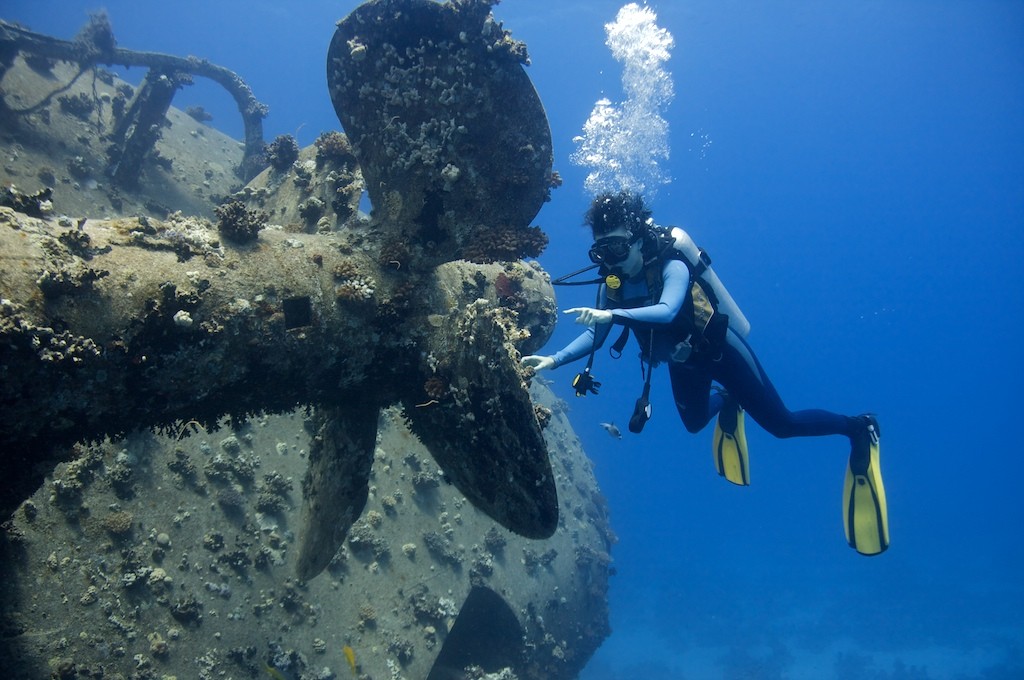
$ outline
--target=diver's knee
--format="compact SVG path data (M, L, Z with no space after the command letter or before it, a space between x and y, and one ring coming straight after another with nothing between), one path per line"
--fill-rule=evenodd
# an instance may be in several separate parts
M691 434L695 434L701 431L706 423L694 415L692 411L687 411L684 407L680 407L677 403L680 418L686 430Z
M794 423L786 422L778 422L767 424L758 422L758 424L770 434L776 438L785 439L794 437L798 435L797 429Z
M690 422L686 420L683 420L684 428L691 434L696 434L700 432L703 428L703 424L699 423Z

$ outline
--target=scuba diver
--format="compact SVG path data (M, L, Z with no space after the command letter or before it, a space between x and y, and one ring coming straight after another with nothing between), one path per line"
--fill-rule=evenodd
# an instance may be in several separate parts
M819 409L792 411L788 410L746 340L749 324L710 266L710 259L682 229L656 226L641 196L623 192L597 195L586 214L584 223L591 228L594 241L589 253L593 265L555 281L564 285L599 284L596 306L567 309L564 313L576 315L576 322L588 328L554 356L533 355L522 357L522 364L537 371L555 368L589 356L585 369L572 381L578 397L597 392L600 385L591 374L594 356L616 325L623 329L610 350L617 358L632 332L640 346L645 383L629 425L630 432L639 433L651 415L649 398L652 367L667 363L675 405L688 432L698 433L717 415L713 446L714 461L719 475L738 485L749 485L749 461L744 428L744 412L775 437L845 435L852 442L843 493L844 527L848 543L861 554L874 555L885 551L889 543L887 508L880 468L880 429L874 415L846 416ZM602 278L584 283L566 280L597 267Z

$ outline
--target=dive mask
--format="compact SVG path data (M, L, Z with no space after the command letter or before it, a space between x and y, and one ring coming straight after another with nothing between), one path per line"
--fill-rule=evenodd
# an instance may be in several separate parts
M622 262L628 258L632 245L640 239L634 236L608 236L596 240L588 253L591 261L596 264L608 266L613 266Z

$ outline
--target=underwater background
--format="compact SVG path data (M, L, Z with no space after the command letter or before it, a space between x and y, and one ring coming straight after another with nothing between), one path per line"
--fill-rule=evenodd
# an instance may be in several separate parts
M710 430L690 436L677 419L664 368L654 376L654 416L642 434L613 439L598 425L611 420L624 428L643 383L634 348L615 361L602 351L594 367L602 393L577 400L571 393L572 366L546 375L571 406L570 418L595 465L619 540L613 551L617 573L610 590L613 633L582 673L585 680L640 678L1024 678L1024 498L1019 491L1024 465L1017 441L1024 362L1019 351L1024 287L1024 3L1013 1L663 2L649 5L675 42L668 63L676 95L666 110L671 156L661 167L670 179L651 199L656 221L683 226L711 255L718 273L753 325L750 341L788 407L877 413L882 427L882 464L888 496L892 547L880 557L863 558L844 543L840 497L848 447L842 438L775 440L748 420L752 487L736 488L714 474ZM304 147L325 130L340 129L325 87L325 54L336 22L357 2L50 2L5 0L0 15L40 32L71 39L94 10L106 7L120 47L201 57L236 71L270 107L264 137L293 133ZM599 97L621 100L621 67L604 44L605 29L623 2L507 0L493 11L530 51L528 72L548 110L557 169L565 181L535 220L552 240L539 262L555 276L587 264L585 169L570 162L576 137ZM240 139L241 125L233 101L215 85L199 81L175 97L175 106L201 105L214 115L213 125ZM591 304L593 289L561 289L559 308ZM566 316L545 351L553 353L579 332Z

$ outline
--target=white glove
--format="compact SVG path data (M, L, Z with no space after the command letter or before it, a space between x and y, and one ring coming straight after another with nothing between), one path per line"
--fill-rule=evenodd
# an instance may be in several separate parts
M552 369L555 363L553 356L528 355L521 358L521 364L526 367L532 368L537 371Z
M564 311L565 314L579 314L575 322L582 325L593 326L599 324L604 324L611 323L613 319L613 315L611 311L585 307L583 308L571 308Z

